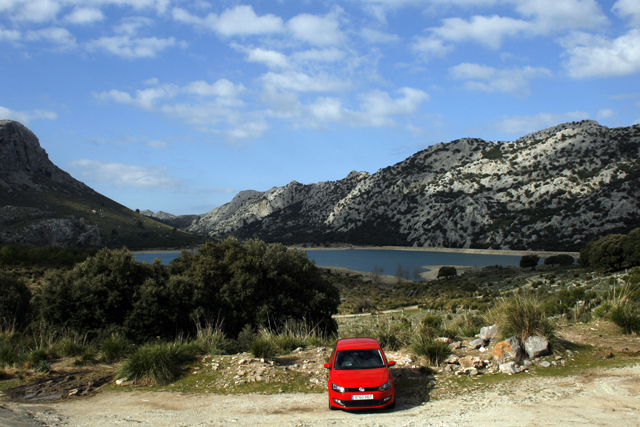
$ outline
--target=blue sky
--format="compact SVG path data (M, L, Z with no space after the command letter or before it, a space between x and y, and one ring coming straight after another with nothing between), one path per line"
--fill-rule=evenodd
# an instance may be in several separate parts
M250 189L262 191L294 181L305 183L343 179L351 170L373 172L397 162L430 145L469 136L492 140L513 140L532 131L573 120L592 119L612 128L640 123L640 0L356 0L332 1L48 0L0 0L0 118L18 120L34 131L53 162L99 192L131 208L159 210L175 214L204 213L231 200L238 191Z

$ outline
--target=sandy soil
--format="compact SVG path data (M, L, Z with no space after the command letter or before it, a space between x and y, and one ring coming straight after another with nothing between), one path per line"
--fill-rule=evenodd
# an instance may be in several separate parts
M358 412L332 411L327 410L327 394L235 395L181 394L161 392L104 392L93 397L37 406L3 402L5 412L0 412L0 426L81 426L94 427L123 425L156 426L323 426L347 425L354 426L541 426L551 425L572 426L637 426L640 414L640 364L631 367L592 371L569 377L530 377L517 381L499 383L482 390L471 387L468 392L456 398L427 402L417 406L399 404L395 410ZM30 424L6 424L10 410L31 414Z

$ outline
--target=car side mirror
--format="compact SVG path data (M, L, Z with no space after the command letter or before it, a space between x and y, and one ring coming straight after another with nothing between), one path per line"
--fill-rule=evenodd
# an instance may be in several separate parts
M396 361L389 361L388 364L389 367L396 365Z
M325 363L324 366L324 368L330 369L330 365L329 363Z

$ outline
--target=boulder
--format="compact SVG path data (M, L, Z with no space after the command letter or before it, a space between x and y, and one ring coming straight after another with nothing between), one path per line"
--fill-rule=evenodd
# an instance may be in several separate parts
M498 331L498 327L495 323L494 325L483 327L481 328L479 336L482 340L486 342L490 342L492 340L497 336Z
M500 372L508 374L516 374L522 371L522 369L516 362L510 361L512 362L503 363L499 365L499 368Z
M497 344L492 351L494 360L501 364L512 361L519 362L523 357L523 351L518 339L516 336L510 338Z
M535 358L543 356L549 354L549 343L547 339L543 337L539 336L530 336L525 340L524 345L525 350L529 358Z
M462 343L461 341L457 341L452 343L448 345L452 350L459 349L462 347Z
M474 339L469 345L470 348L473 349L478 349L485 346L485 344L484 340L480 339Z
M474 358L471 356L465 356L467 357L460 358L458 361L461 367L466 368L470 368L475 367Z

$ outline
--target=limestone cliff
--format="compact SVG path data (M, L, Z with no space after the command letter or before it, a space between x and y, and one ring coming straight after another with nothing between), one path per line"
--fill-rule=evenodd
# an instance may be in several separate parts
M585 242L609 233L624 232L640 226L640 125L609 129L591 120L563 124L525 136L515 141L493 142L472 138L437 144L417 153L403 161L372 174L353 172L343 180L305 185L295 182L263 192L242 191L231 202L200 217L189 227L190 231L218 238L232 235L242 238L257 237L270 241L318 244L340 242L356 244L444 247L576 250Z

